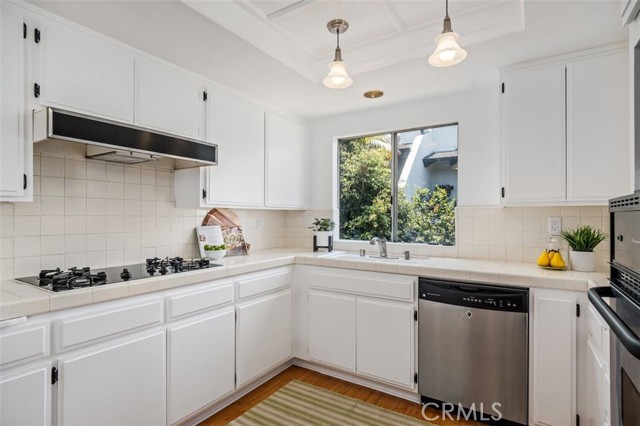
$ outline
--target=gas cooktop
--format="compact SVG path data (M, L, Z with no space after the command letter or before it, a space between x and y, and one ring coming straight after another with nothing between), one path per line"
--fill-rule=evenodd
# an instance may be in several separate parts
M89 287L99 286L156 276L162 276L217 267L223 265L210 263L209 259L205 258L187 260L180 257L166 258L161 259L156 257L148 260L143 264L137 264L93 270L89 267L72 267L67 270L55 269L43 270L36 276L15 278L19 281L37 286L47 290L57 292Z

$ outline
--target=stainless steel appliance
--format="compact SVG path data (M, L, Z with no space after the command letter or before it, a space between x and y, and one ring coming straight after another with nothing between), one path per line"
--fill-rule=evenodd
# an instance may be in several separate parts
M202 141L167 134L156 131L51 108L33 111L33 138L35 143L47 140L62 140L87 144L87 157L107 161L130 164L154 161L166 157L176 159L176 169L194 167L217 165L218 151L217 145Z
M500 403L501 424L528 424L528 327L529 293L528 289L454 281L420 278L419 283L419 364L418 387L423 403L432 402L437 404L445 402L484 413L484 420L492 416L499 417L493 408L493 403Z
M610 200L609 207L611 218L610 226L611 244L610 287L597 287L589 290L589 299L610 327L611 426L640 426L640 209L640 189L633 194Z

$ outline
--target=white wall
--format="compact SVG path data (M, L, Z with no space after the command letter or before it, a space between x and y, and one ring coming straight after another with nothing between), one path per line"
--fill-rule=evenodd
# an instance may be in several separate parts
M629 25L629 52L630 80L631 78L630 86L632 94L630 104L630 125L631 127L630 136L632 140L632 148L634 145L633 141L635 137L634 129L635 125L635 113L640 115L640 111L636 113L634 106L635 101L634 74L634 51L635 47L640 41L640 17ZM640 190L640 152L634 152L635 160L635 188ZM640 129L636 129L635 131L640 133Z
M319 119L311 123L310 165L310 209L332 209L333 175L336 165L335 138L345 137L450 123L459 122L459 206L487 206L499 204L500 175L499 132L499 93L497 87L470 90L441 97L414 101L358 112ZM385 96L393 96L392 92Z

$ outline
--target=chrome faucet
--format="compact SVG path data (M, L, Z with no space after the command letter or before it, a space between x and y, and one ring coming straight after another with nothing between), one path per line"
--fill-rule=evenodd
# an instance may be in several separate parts
M387 248L386 244L387 240L384 236L380 237L373 237L370 241L370 245L375 245L377 242L380 252L380 257L383 258L387 258Z

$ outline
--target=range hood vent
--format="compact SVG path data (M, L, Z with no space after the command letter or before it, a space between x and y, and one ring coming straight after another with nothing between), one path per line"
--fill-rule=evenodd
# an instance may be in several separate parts
M176 168L182 168L208 166L217 164L217 145L195 140L162 133L142 128L50 108L34 111L33 132L35 143L47 140L62 140L87 144L87 158L101 159L107 161L131 164L158 160L164 157L185 161L176 161Z

